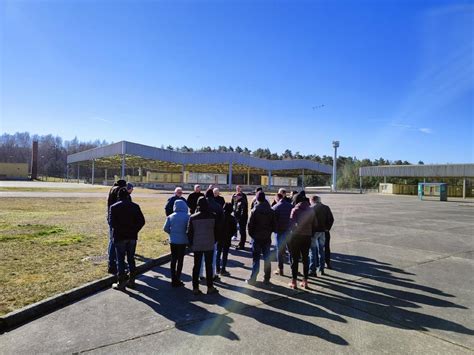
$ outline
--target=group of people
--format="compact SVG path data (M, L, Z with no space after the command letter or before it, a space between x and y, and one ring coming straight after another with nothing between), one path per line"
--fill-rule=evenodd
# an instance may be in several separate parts
M181 277L185 254L188 247L192 250L194 259L192 275L193 293L197 295L202 293L199 289L200 280L206 278L207 294L218 293L213 282L221 276L230 276L227 267L228 255L233 242L240 233L240 240L235 249L244 251L247 238L247 231L252 240L252 271L246 282L252 286L256 283L262 256L264 261L264 283L270 283L272 255L276 254L278 269L273 273L284 276L284 264L288 257L291 268L291 288L297 289L298 266L301 259L303 266L303 276L300 286L308 289L308 278L317 276L317 271L324 275L325 265L330 269L330 230L334 222L330 208L322 203L319 196L306 197L305 191L293 191L291 197L287 197L285 189L280 189L276 195L274 201L270 204L262 188L257 188L255 196L250 203L250 216L247 196L238 185L229 203L224 200L218 188L210 185L204 194L200 185L194 185L194 191L184 198L182 188L177 187L165 206L166 219L163 229L168 234L171 252L171 287L184 287ZM109 223L110 227L109 258L109 272L117 274L118 281L113 287L119 289L135 286L135 263L133 259L138 231L142 228L145 222L139 207L131 201L131 193L122 179L109 192ZM276 238L276 251L272 253L272 236L275 232ZM126 255L130 273L128 277L124 267ZM110 194L116 194L117 202L111 204ZM116 262L112 257L114 247Z

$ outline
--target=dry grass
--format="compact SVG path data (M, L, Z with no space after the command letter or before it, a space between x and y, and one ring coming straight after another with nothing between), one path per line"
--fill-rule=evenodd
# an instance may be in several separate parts
M0 199L0 295L0 316L19 308L102 277L106 275L107 262L108 225L106 221L106 191L103 197L94 198L52 198L22 197L18 198L10 197ZM137 194L134 193L134 202L140 204L146 220L146 225L140 233L137 249L137 261L160 256L168 251L167 235L161 230L165 220L164 205L171 193L159 193L155 191L137 189ZM225 199L229 201L229 194L224 194ZM149 195L141 197L142 192Z

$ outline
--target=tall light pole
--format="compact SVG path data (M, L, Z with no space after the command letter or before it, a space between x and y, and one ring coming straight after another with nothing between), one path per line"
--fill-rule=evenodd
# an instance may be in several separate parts
M333 169L332 183L333 187L333 192L336 192L337 190L336 184L337 180L337 175L336 177L337 171L337 149L339 146L339 141L334 141L332 142L334 150Z

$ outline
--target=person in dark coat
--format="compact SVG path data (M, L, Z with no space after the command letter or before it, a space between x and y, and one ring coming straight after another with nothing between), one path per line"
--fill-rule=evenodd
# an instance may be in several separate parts
M270 258L271 236L276 229L276 225L275 214L266 200L264 191L257 192L257 205L252 209L248 227L250 237L253 239L252 244L252 253L253 259L252 272L250 277L246 282L249 284L255 284L260 267L260 260L262 253L264 260L264 282L269 284L271 275L271 263Z
M290 217L290 223L291 233L288 239L288 247L290 251L291 258L292 280L289 286L295 289L297 288L298 265L300 257L302 258L303 266L303 280L301 283L301 287L308 288L309 264L309 251L311 244L311 239L317 225L317 220L315 216L314 210L310 207L309 200L305 195L304 191L301 191L295 198L296 206L292 209Z
M216 237L216 219L214 214L210 211L208 202L205 197L199 197L197 205L197 212L190 216L187 228L187 234L189 242L194 254L193 279L193 292L196 296L203 293L199 290L199 272L201 267L203 256L205 260L206 280L208 289L206 293L211 294L219 291L213 286L212 267L212 262Z
M117 263L114 243L113 242L112 227L110 226L110 222L108 222L109 226L109 232L108 255L108 273L113 274L117 274ZM125 180L117 180L109 191L107 203L107 220L109 216L109 211L110 207L118 201L118 192L121 188L126 187L127 184Z
M241 185L236 185L236 192L232 196L232 200L234 211L234 215L237 221L239 228L240 237L240 241L236 249L244 250L247 237L246 228L247 230L248 212L248 202L247 195L241 191Z
M216 272L223 276L229 276L230 274L226 269L227 261L228 257L229 249L231 245L231 239L237 231L237 223L235 218L232 213L233 213L233 207L231 203L225 203L224 207L223 224L223 232L218 236L217 245L216 268ZM221 263L221 254L222 256L222 266Z
M313 209L318 223L313 236L310 251L310 276L316 276L316 269L318 268L321 274L324 275L325 263L326 263L330 269L330 255L329 242L326 238L334 222L334 218L330 208L322 203L320 197L315 195L311 199Z
M126 188L122 188L118 191L119 201L110 207L109 221L113 231L114 246L116 251L117 265L117 274L118 282L112 286L116 289L124 290L126 286L134 288L135 284L135 274L136 268L134 259L137 241L139 232L145 224L145 219L138 204L131 202L129 198L129 194ZM125 272L125 255L129 266L130 274L129 280L127 282L127 276Z
M206 190L205 197L208 203L209 211L215 216L216 230L216 241L222 237L223 227L223 207L216 202L214 194L213 188L208 188L210 189ZM216 271L216 262L217 250L217 246L215 243L212 263L213 277L215 281L219 277ZM204 276L204 269L201 269L201 276Z
M223 208L225 204L225 200L221 195L220 197L220 192L219 188L214 188L213 191L215 201Z
M195 213L197 205L197 200L204 195L201 191L201 186L199 185L195 185L194 187L194 191L190 194L189 195L187 199L187 203L191 214Z
M283 270L284 260L286 255L287 245L287 237L290 226L290 217L293 206L292 205L280 192L276 196L276 204L271 208L275 211L276 225L276 234L277 256L278 270L274 273L278 275L283 275Z
M167 217L173 213L174 203L175 201L179 199L185 201L186 203L186 199L182 196L183 192L181 187L176 187L174 193L174 195L168 199L167 203L165 206L165 213Z
M255 196L252 200L250 206L251 211L256 206L257 202L257 196L258 192L262 191L263 193L263 188L261 187L257 187L255 191Z

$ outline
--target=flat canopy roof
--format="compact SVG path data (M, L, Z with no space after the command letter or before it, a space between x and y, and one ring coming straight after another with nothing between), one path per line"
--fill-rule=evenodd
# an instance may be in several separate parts
M125 141L68 155L67 164L85 162L90 163L93 159L97 167L119 166L122 156L126 156L127 166L146 167L153 169L163 169L180 172L184 164L187 170L199 172L200 171L227 172L231 163L234 173L245 172L249 169L253 172L271 171L286 172L305 169L309 173L314 172L318 174L332 174L332 167L327 165L309 160L298 159L286 160L274 160L262 159L234 152L178 152Z
M474 177L474 164L441 164L437 165L399 165L379 166L361 167L359 170L359 175L363 177L443 177Z

